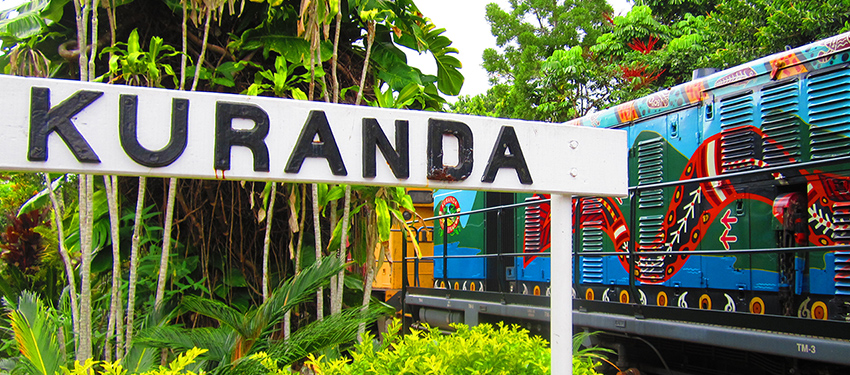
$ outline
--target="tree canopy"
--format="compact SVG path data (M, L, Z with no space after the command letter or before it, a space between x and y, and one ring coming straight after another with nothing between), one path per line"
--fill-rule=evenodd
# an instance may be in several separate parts
M612 16L610 6L602 2L582 3L579 10L571 1L557 2L512 0L508 11L489 4L486 13L499 49L484 52L484 66L490 74L492 87L488 93L474 97L463 97L451 107L455 112L504 117L562 122L690 80L693 70L700 68L723 69L790 48L850 30L850 2L840 0L818 1L710 0L639 0L626 15Z

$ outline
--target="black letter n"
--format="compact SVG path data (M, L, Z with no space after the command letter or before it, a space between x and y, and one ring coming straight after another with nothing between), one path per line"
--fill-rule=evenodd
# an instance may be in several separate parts
M397 179L407 179L409 176L409 138L408 121L400 120L395 120L395 136L397 151L394 150L387 137L381 128L377 120L373 118L364 118L362 121L362 134L363 138L362 142L363 174L364 178L376 177L376 148L380 150L390 168Z
M78 131L71 119L74 116L103 95L103 92L80 90L69 97L53 108L50 107L50 92L48 88L33 87L31 91L31 106L29 144L27 157L29 161L46 161L48 157L48 136L54 131L62 138L79 162L88 163L100 163L100 160L88 143Z

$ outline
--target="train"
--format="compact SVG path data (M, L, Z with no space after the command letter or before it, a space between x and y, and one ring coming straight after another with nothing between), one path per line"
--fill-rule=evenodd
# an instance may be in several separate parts
M599 331L594 343L617 349L616 366L638 366L645 373L710 374L850 374L850 215L850 36L849 32L721 71L699 70L690 82L555 126L589 126L624 130L628 133L629 196L625 198L576 197L573 201L573 325L576 330ZM395 296L406 322L450 329L452 323L513 322L544 336L548 335L550 280L550 262L548 197L544 195L447 190L420 190L413 201L432 218L416 230L422 250L414 255L401 232L395 234L389 272L398 276L376 288Z

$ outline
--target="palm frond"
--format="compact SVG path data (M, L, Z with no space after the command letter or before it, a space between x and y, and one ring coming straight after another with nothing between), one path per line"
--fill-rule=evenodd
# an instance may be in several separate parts
M194 296L188 296L183 299L183 307L189 310L217 320L220 324L228 326L237 332L242 336L248 338L252 337L256 334L246 324L253 312L247 314L250 316L246 319L246 313L242 313L220 301Z
M354 341L357 337L358 327L361 322L371 323L381 316L386 315L387 311L385 307L380 305L371 305L367 311L362 311L360 307L343 310L342 312L326 317L321 321L316 321L294 332L288 340L277 340L256 345L255 351L265 351L270 359L276 361L280 369L287 366L311 353L319 352L325 349ZM248 356L234 363L229 373L236 374L245 374L255 372L259 367L256 359Z
M573 356L577 357L590 358L606 359L605 355L599 353L604 353L617 354L613 350L597 346L589 346L583 349L582 347L585 341L599 332L595 332L581 331L573 335Z
M345 268L347 264L335 258L329 257L324 259L319 263L315 263L288 280L274 290L267 301L261 305L253 323L255 327L262 329L277 322L286 312L295 306L314 297L314 292L320 287L328 284L331 277Z
M64 364L57 339L58 333L50 319L48 308L44 304L34 293L27 291L22 291L18 299L16 308L9 311L9 317L16 341L21 352L24 357L30 370L38 374L52 375L60 370L60 365Z
M157 348L173 349L182 352L196 347L209 350L200 357L214 361L228 361L237 338L237 333L228 327L214 328L209 327L188 329L174 326L164 326L162 327L153 327L143 330L135 339L135 344Z
M154 348L136 344L134 344L126 355L121 359L121 366L130 374L142 373L149 370L154 366L155 362L160 356L160 352Z

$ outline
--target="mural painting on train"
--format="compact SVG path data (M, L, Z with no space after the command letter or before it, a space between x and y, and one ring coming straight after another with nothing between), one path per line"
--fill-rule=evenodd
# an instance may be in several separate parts
M503 211L502 227L513 228L507 232L497 229L494 213L477 213L448 219L448 228L441 222L434 234L434 269L435 287L442 287L445 282L444 263L440 258L447 247L449 256L494 255L499 253L550 252L549 229L549 203ZM463 290L486 290L495 291L502 286L506 292L541 295L550 295L550 258L546 256L527 256L523 257L504 257L500 262L493 258L449 258L447 262L449 288ZM468 212L499 204L522 202L528 199L548 198L548 195L493 193L459 190L436 190L434 197L434 215L442 215ZM494 282L494 272L507 277L507 285L501 286ZM497 235L510 233L510 241L505 241ZM444 246L444 237L447 233L448 237Z
M629 302L629 259L625 256L592 256L592 252L627 252L631 240L637 252L761 249L847 244L850 239L850 180L840 165L791 168L780 171L746 174L767 168L825 160L850 154L850 91L850 69L845 64L849 61L850 37L842 35L796 50L766 58L571 122L578 125L618 128L629 131L629 186L638 186L678 180L684 181L733 174L728 178L643 189L633 203L629 198L581 198L576 207L576 247L583 253L576 267L578 297ZM788 253L677 255L644 255L637 258L634 270L641 303L821 318L847 316L846 305L850 291L850 253L838 250Z

